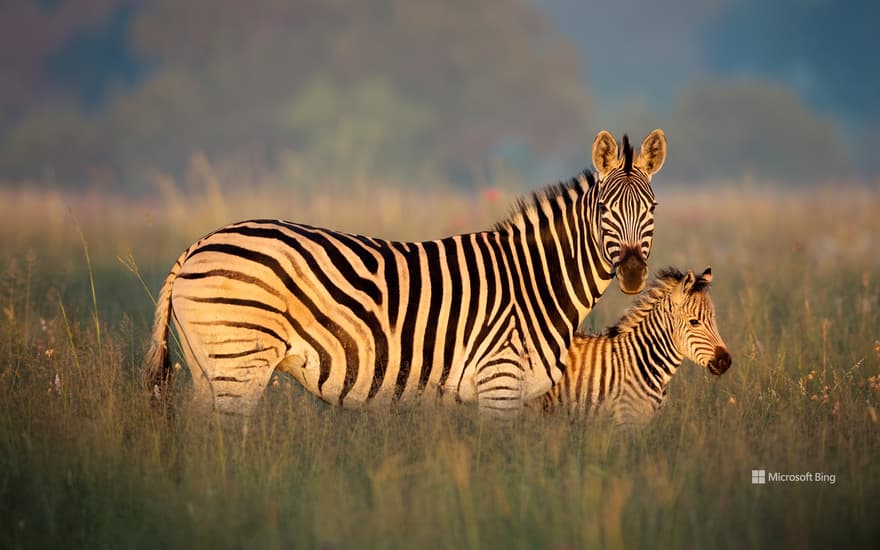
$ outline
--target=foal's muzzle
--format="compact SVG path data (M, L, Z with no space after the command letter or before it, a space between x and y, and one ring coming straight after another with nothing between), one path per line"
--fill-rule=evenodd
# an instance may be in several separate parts
M732 364L732 357L726 348L719 346L715 348L715 356L709 361L708 366L709 371L714 374L719 376L725 373L729 369Z

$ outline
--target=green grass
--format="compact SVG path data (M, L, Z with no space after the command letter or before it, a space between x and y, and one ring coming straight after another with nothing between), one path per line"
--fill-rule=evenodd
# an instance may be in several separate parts
M877 251L880 203L877 190L818 188L802 194L730 190L675 192L658 186L657 232L652 267L713 268L718 325L734 356L733 368L717 379L688 362L672 382L668 404L645 432L621 433L606 424L572 425L564 418L525 417L509 428L481 420L472 409L418 409L393 413L339 411L302 392L287 376L276 379L245 437L187 414L188 374L179 375L175 415L152 410L136 376L153 314L151 299L123 262L131 252L149 287L155 291L180 250L224 222L255 216L279 217L388 237L414 239L485 228L505 212L509 192L499 202L445 190L428 197L385 190L337 201L320 195L275 197L267 189L209 201L196 192L149 203L94 197L80 199L44 192L4 193L0 205L0 547L325 547L585 548L590 547L874 547L880 535L875 506L880 493L880 378L880 255ZM783 472L823 472L836 475L836 483L749 483L752 468ZM585 325L598 329L614 321L630 301L613 288ZM76 223L88 244L90 271Z

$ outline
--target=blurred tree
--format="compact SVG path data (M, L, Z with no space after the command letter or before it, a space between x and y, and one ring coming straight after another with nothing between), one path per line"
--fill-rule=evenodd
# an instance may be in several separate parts
M43 117L22 121L0 146L0 172L15 176L30 175L49 165L62 177L86 173L96 158L127 173L156 168L181 170L194 150L214 158L251 152L271 163L277 153L292 150L349 173L365 170L381 177L395 166L411 176L428 164L447 174L463 174L462 181L481 166L499 141L512 136L537 151L565 154L586 149L582 131L589 107L574 48L554 36L543 17L523 0L457 0L441 3L424 0L367 0L359 3L340 0L255 0L247 3L236 0L157 0L139 5L131 20L133 50L154 69L142 82L113 90L105 104L89 116L61 116L56 129ZM82 147L80 166L69 154L62 166L57 155L61 136L74 134L79 127L90 139ZM15 143L27 135L27 146Z
M112 16L115 8L132 0L80 0L76 2L52 2L28 0L4 0L0 5L0 86L0 130L18 121L22 112L37 102L60 99L68 90L53 81L43 64L47 59L77 35L79 29L100 26Z
M429 132L434 120L428 108L410 102L396 93L385 79L371 78L359 82L348 91L332 87L324 79L315 79L293 99L283 112L281 122L287 124L293 137L294 147L310 166L310 170L338 171L334 176L348 178L372 173L393 174L413 174L430 161L419 148L419 144ZM349 159L340 168L338 159Z

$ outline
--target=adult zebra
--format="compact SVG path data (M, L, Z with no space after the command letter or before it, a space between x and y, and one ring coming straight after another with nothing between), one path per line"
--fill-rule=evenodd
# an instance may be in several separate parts
M427 395L467 402L477 401L482 412L508 417L520 410L525 401L544 393L561 377L573 333L616 274L622 291L635 294L644 288L654 228L654 195L649 182L664 162L667 146L663 131L655 130L647 136L636 153L625 135L620 148L608 131L598 133L591 152L599 180L588 171L519 202L514 213L493 230L413 243L387 241L277 220L251 220L223 227L194 243L179 257L160 291L146 367L153 391L164 391L171 375L167 345L169 319L173 317L194 382L195 400L222 413L246 415L254 408L275 369L289 373L307 389L329 402L347 407L395 403Z
M711 267L697 277L691 269L685 274L670 268L659 273L656 282L638 298L635 304L616 325L609 327L603 335L576 334L569 352L567 367L562 379L548 393L532 402L532 406L541 406L546 411L567 410L577 417L611 416L618 425L637 425L647 423L665 400L668 384L686 356L716 375L722 375L732 364L732 358L717 329L714 306L707 288L712 279Z

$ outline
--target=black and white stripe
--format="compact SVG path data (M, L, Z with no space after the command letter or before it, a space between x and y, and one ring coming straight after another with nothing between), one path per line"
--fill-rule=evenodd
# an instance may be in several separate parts
M659 274L655 283L639 297L632 309L614 326L601 335L576 334L569 354L567 368L561 380L544 396L532 403L541 406L547 411L566 410L581 418L608 415L621 425L637 425L647 423L665 399L668 384L686 356L716 375L722 375L732 364L732 358L717 329L714 306L707 288L712 279L711 269L707 268L699 277L689 270L686 274L669 268Z
M511 217L491 230L424 242L393 242L277 220L254 220L228 225L200 239L179 257L160 293L147 367L151 384L164 388L170 374L167 350L168 320L173 317L194 382L196 400L224 413L247 414L258 400L275 369L288 372L312 392L331 403L347 407L404 402L426 396L479 403L481 410L507 416L520 409L524 401L545 393L562 375L573 333L617 273L626 292L640 291L645 282L621 269L645 266L652 239L654 198L649 177L660 168L666 149L663 133L655 129L636 154L625 138L620 153L611 135L602 131L594 144L594 162L599 170L598 181L589 171L520 202Z

